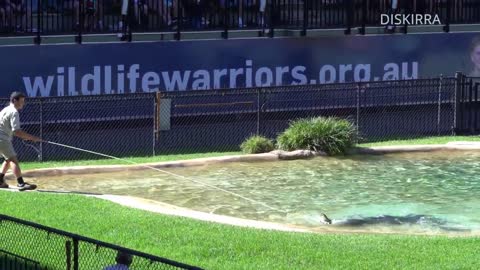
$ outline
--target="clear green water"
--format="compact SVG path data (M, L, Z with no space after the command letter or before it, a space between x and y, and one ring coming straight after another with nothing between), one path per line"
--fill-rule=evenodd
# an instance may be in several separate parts
M360 228L364 230L405 232L458 233L452 229L466 230L460 233L480 233L480 153L468 152L457 152L451 153L437 152L439 153L404 154L381 156L360 156L345 158L317 158L309 160L253 163L229 163L187 168L165 169L171 172L186 176L234 192L289 212L284 214L219 191L179 178L151 170L83 175L62 176L36 179L42 189L81 191L142 197L201 211L244 218L314 227L322 227L319 223L319 213L324 213L334 220L334 226L340 229ZM391 219L380 218L386 215L400 217L419 215L426 216L420 219L403 220L400 225L387 224ZM370 220L371 224L350 226L343 224L351 219Z

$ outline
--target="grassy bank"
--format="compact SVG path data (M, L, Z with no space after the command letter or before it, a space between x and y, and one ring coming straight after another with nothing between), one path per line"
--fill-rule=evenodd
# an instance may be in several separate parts
M409 145L432 144L443 144L455 141L480 141L480 136L448 136L444 137L433 137L410 140L394 140L379 142L358 145L361 147L384 146L393 145ZM22 169L26 170L42 168L51 168L69 166L101 165L115 165L130 164L122 161L111 159L99 159L95 160L86 160L64 161L29 162L22 162ZM124 158L137 163L146 163L167 161L184 160L199 158L214 157L229 155L237 155L242 154L239 150L238 152L214 152L206 153L162 155L143 157L128 157Z
M63 195L36 193L0 192L1 208L0 213L10 215L86 236L113 243L209 269L478 269L480 265L479 238L458 238L384 235L326 235L278 232L242 228L156 214L120 206L107 201L75 195ZM1 235L0 237L16 237L16 235Z
M130 165L130 163L124 162L119 160L111 159L97 159L95 160L83 160L57 161L35 162L22 162L21 166L23 170L26 170L42 168L50 168L70 166L102 165ZM207 153L181 154L159 155L155 156L139 157L126 157L123 158L133 162L140 163L146 163L170 161L185 160L200 158L214 157L230 155L237 155L242 153L240 152L211 152Z
M462 141L476 142L480 142L480 136L446 136L442 137L429 137L417 139L407 140L391 140L371 143L361 144L359 146L367 147L374 146L379 146L402 145L422 145L441 144L445 144L449 142Z

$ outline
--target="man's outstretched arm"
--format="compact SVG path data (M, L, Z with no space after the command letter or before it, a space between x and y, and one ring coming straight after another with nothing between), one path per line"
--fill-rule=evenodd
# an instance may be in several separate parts
M40 138L30 134L22 130L15 130L14 133L14 135L24 140L28 140L37 142L41 142L44 141Z

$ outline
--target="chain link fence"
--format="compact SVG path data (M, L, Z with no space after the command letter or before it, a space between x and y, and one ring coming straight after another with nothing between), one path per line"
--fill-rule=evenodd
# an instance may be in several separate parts
M5 270L40 270L42 269L39 262L34 261L24 257L20 256L14 254L4 250L0 250L0 269Z
M118 253L127 254L132 256L130 270L165 269L202 269L197 267L188 265L106 243L69 233L4 215L0 215L0 269L5 270L31 270L35 269L40 270L71 270L85 269L92 270L97 269L101 270L113 265L117 264L116 260Z
M322 116L350 119L357 127L361 142L370 142L382 140L453 134L454 101L456 81L455 77L383 82L351 83L263 88L254 90L187 93L160 93L160 131L156 135L156 152L160 153L177 151L194 152L198 150L238 150L238 146L250 135L261 135L274 139L287 128L290 122L296 119Z
M121 157L221 151L238 151L241 143L250 135L261 135L274 139L287 128L292 120L309 117L332 116L348 119L358 127L359 143L395 139L410 139L427 136L453 135L457 124L455 117L463 119L465 108L474 108L456 100L460 89L478 91L478 87L472 90L472 80L453 78L435 78L395 81L283 86L277 87L229 90L215 90L96 96L45 98L30 98L20 116L23 128L28 132L40 136L46 140ZM93 155L49 144L26 143L19 139L13 139L21 160L61 160L98 158ZM471 120L458 121L466 123Z
M39 136L48 141L60 142L82 148L124 156L144 156L153 155L154 135L154 126L155 94L131 94L122 95L94 96L28 99L25 107L20 115L22 127L25 131ZM19 139L14 139L14 144L22 160L53 160L86 159L98 158L96 156L44 143L39 144L31 143L26 143ZM3 100L7 105L9 100Z

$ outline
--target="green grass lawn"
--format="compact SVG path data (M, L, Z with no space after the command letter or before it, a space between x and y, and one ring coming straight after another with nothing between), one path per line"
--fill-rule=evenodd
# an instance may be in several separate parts
M75 195L0 192L0 213L10 215L67 231L109 242L209 269L480 269L479 237L462 238L389 235L370 235L366 234L350 235L329 234L325 235L277 232L242 228L156 214L120 206L107 201ZM129 164L116 160L101 160L61 161L21 163L23 170L77 165ZM202 154L161 155L153 157L132 157L127 160L140 163L192 159L196 158L240 154L240 152L215 152ZM480 137L435 137L413 140L391 141L359 145L363 146L373 146L407 144L441 144L453 141L480 141Z
M480 136L445 136L443 137L428 137L419 139L407 140L391 140L379 142L360 144L359 146L367 147L374 146L381 146L402 145L419 145L426 144L424 145L433 144L444 144L449 142L460 141L480 141Z
M59 161L33 162L21 162L21 169L26 170L44 168L50 168L70 166L100 165L129 165L132 163L124 162L119 160L111 159L98 159L94 160L81 160ZM169 161L186 160L199 158L214 157L230 155L237 155L242 153L239 151L237 152L215 152L205 153L183 154L176 154L162 155L142 157L126 157L123 158L133 162L140 163L145 163L158 162Z
M30 162L25 162L21 163L22 170L26 170L42 168L50 168L70 166L99 165L120 165L124 164L129 165L130 163L112 159L98 159L96 160L84 160L62 161ZM410 140L394 140L379 142L358 145L363 147L397 145L442 144L454 141L480 141L480 136L448 136L444 137L432 137ZM146 163L167 161L184 160L208 157L213 157L229 155L237 155L242 154L239 150L238 152L214 152L206 153L184 154L175 154L140 157L128 157L124 158L137 163Z
M78 234L176 260L208 269L358 269L480 269L480 238L457 238L414 236L357 234L359 235L289 233L242 228L162 215L124 207L103 200L75 195L65 195L36 193L0 192L1 213L36 222ZM15 235L0 235L0 237L18 237Z

